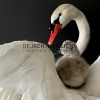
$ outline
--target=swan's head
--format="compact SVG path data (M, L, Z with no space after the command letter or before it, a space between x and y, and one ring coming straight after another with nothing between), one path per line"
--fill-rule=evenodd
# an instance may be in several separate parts
M50 46L52 44L55 38L61 29L65 27L71 20L73 15L71 13L72 9L72 5L68 4L63 4L61 5L55 9L55 10L51 16L51 21L50 30L51 32L50 37L48 43Z

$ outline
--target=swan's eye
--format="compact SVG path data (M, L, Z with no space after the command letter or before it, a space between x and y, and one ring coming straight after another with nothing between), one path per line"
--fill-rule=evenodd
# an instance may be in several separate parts
M51 31L53 31L55 27L55 25L54 24L50 24L49 29Z

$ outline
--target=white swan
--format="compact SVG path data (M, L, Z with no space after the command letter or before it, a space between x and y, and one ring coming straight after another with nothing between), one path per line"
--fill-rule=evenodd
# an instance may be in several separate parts
M17 41L9 43L1 45L0 46L0 88L1 86L0 93L0 100L83 100L83 97L79 94L82 93L84 92L78 92L73 90L69 90L65 88L58 76L55 69L55 62L53 54L48 48L44 45L40 43L29 41ZM93 99L96 97L89 96L85 94L84 94L87 100ZM39 46L43 47L42 49L40 48L39 47ZM70 6L72 6L71 4Z
M73 52L77 54L75 55L78 55L78 51L79 49L80 55L85 51L85 50L88 44L90 37L90 30L88 22L85 16L82 12L72 5L68 4L63 4L61 5L55 9L52 15L51 16L51 27L50 25L51 34L49 39L48 44L51 45L56 37L60 30L64 28L71 20L74 20L76 23L78 27L79 31L79 36L78 40L76 44L78 48L78 50L77 50L76 46L74 49L76 49L70 53L72 53ZM90 67L91 71L90 69L88 80L86 86L85 85L84 90L88 92L89 94L90 92L90 95L100 96L100 87L99 89L100 80L99 75L100 77L99 71L100 73L100 68L97 66L100 66L100 57L98 57L98 58ZM62 52L61 50L62 54L66 55L66 52L63 52L63 49ZM69 46L70 45L74 45L74 44L70 42ZM97 74L96 72L97 70Z

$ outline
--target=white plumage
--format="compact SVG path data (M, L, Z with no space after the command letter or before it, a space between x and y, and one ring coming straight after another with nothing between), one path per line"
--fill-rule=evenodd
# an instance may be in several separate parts
M92 88L87 89L93 79L92 77L90 78L91 80L85 88L81 90L70 90L64 87L63 83L62 83L57 74L55 68L55 61L52 53L48 48L44 48L44 49L42 53L41 51L40 53L36 48L33 49L37 51L32 51L33 48L29 48L30 49L28 52L27 50L28 48L24 48L23 49L23 44L29 44L31 45L35 43L36 45L37 43L38 42L24 41L17 41L9 43L0 46L3 48L0 48L0 71L0 87L1 85L0 94L0 100L69 100L67 99L76 100L83 100L83 97L88 98L87 100L90 100L90 98L95 98L97 97L93 97L86 95L89 93L90 93ZM97 62L100 62L99 58L95 63L93 68L96 70L95 67L95 65L99 63ZM94 73L93 71L92 76L97 73ZM97 75L97 83L99 78ZM95 84L92 83L92 84L95 88ZM84 92L85 89L85 91L89 90L89 92ZM95 91L94 93L96 93L97 92L99 95L98 91ZM44 50L45 50L47 51L44 52ZM99 69L98 72L99 74ZM93 99L95 100L97 99ZM93 90L92 92L93 93Z
M58 78L56 71L54 68L55 64L53 55L51 51L46 47L45 48L41 48L42 51L37 51L41 49L39 48L23 48L23 44L30 44L28 45L37 44L41 44L41 43L26 41L16 41L14 42L8 43L1 46L2 48L4 45L4 47L0 54L1 54L0 59L0 85L3 89L4 92L1 100L11 100L9 99L4 99L9 97L11 91L14 91L18 95L22 95L22 100L47 100L47 98L48 96L49 98L50 94L53 99L56 96L53 96L52 91L54 91L58 94L62 92L59 90L59 82L53 80L57 80L54 78ZM53 88L55 87L58 87L58 89ZM52 83L50 82L52 79ZM10 91L10 92L6 92L6 91ZM52 100L50 99L48 99L48 100ZM30 51L31 50L33 51ZM6 94L8 95L5 95ZM31 99L28 99L29 98Z
M40 52L40 48L35 48L37 47L32 48L30 45L27 49L27 47L23 47L23 44L27 44L31 45L34 44L38 44L37 42L27 41L16 41L14 42L9 43L1 45L0 46L0 88L1 86L0 93L0 100L84 100L98 100L100 99L89 95L88 93L90 93L90 95L92 95L96 96L97 94L100 96L98 92L99 90L99 88L91 93L90 92L92 88L91 86L89 89L88 88L89 85L94 86L95 88L95 83L92 83L92 85L90 84L95 80L99 85L99 72L100 70L98 68L94 68L99 66L100 60L99 58L96 62L95 62L91 68L91 75L89 76L94 76L89 79L90 81L86 86L83 90L70 90L64 87L63 83L61 81L58 76L56 72L55 66L55 62L53 54L47 47L41 49L44 51ZM96 75L96 71L97 69L98 70L98 74ZM93 77L95 76L97 80L96 81ZM96 87L99 87L97 84ZM96 94L92 93L95 92ZM88 90L90 91L88 92L87 90ZM92 71L95 69L93 72Z

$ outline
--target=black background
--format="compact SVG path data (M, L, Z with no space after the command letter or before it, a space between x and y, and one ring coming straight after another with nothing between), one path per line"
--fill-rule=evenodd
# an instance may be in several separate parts
M88 62L91 63L99 56L100 52L100 46L99 41L100 27L99 22L100 24L100 14L99 16L100 10L100 1L98 0L5 0L0 0L0 44L1 44L17 40L28 40L37 41L45 43L47 43L50 33L48 28L50 23L50 17L52 13L56 7L63 3L70 3L74 5L82 11L86 16L90 25L91 31L91 39L89 44L84 54L83 55ZM78 31L75 22L71 21L73 22L69 23L64 30L62 30L56 39L53 45L56 43L59 43L59 47L60 46L63 40L67 39L71 40L76 41L78 37ZM56 48L55 50L57 50Z

